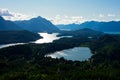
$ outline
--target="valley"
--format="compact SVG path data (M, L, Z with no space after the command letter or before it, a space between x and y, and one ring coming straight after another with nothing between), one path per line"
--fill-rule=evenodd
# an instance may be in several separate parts
M119 55L120 49L120 34L109 34L97 31L87 28L75 30L68 31L64 31L60 30L53 25L53 26L55 30L49 30L47 27L48 27L53 24L48 21L45 24L46 19L40 17L36 18L30 19L30 24L32 25L28 25L29 21L21 21L15 22L15 24L19 24L19 26L24 24L26 27L22 28L22 26L21 26L22 30L14 30L12 27L9 31L6 27L6 30L2 29L0 32L0 80L53 80L104 80L119 80L120 78L120 57L120 53ZM42 29L41 26L42 25L46 27L46 28ZM34 25L38 23L38 24L35 28L33 25L34 22ZM5 27L3 24L1 27ZM4 18L2 20L5 22ZM30 27L32 28L27 28ZM43 24L44 21L44 25Z

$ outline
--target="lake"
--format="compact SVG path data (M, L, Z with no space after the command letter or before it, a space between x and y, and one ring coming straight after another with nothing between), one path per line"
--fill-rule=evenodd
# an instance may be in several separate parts
M58 58L63 57L68 60L73 60L73 61L77 60L78 61L82 61L86 60L92 56L91 50L87 47L75 47L75 48L63 50L62 51L58 51L54 53L46 55L46 56L54 58ZM67 36L57 37L58 33L54 33L50 34L46 33L37 33L43 37L42 39L39 39L33 42L29 42L32 43L40 44L45 43L50 43L54 41L55 40L65 37L73 37L71 36ZM0 48L3 48L11 46L19 45L28 44L26 43L14 43L10 44L0 45Z
M37 33L44 38L37 40L34 42L32 42L37 44L42 43L48 43L53 42L53 41L61 38L62 37L58 37L56 36L60 33L54 33L50 34L46 33Z
M58 37L56 36L60 33L54 33L50 34L46 33L37 33L44 38L40 39L39 39L35 41L31 42L28 43L32 43L39 44L46 43L50 43L54 41L55 40L65 37L73 37L71 36L64 36ZM19 45L28 44L26 43L12 43L10 44L6 44L0 45L0 48L3 48L11 46Z
M68 60L79 61L84 61L89 59L92 55L91 50L87 47L75 47L75 48L63 50L62 51L58 51L54 53L46 55L46 57L56 58L60 58L63 57Z
M13 46L18 45L22 45L27 43L12 43L10 44L6 44L0 45L0 49L3 48Z

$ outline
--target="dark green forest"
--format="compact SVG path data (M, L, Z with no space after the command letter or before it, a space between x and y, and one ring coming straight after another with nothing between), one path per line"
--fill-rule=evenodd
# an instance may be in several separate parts
M42 38L42 37L38 35L40 34L30 32L25 30L20 30L22 31L0 31L0 44L4 44L17 43L23 43L37 40L38 39Z
M0 49L0 80L120 80L120 35L111 35L105 34L95 38L78 37L66 38L62 38L53 42L54 43L36 44L32 44L19 45ZM76 47L81 47L85 46L90 48L93 54L93 55L89 60L83 61L77 61L67 60L63 58L57 59L53 59L49 57L45 57L45 55L53 52L71 48Z

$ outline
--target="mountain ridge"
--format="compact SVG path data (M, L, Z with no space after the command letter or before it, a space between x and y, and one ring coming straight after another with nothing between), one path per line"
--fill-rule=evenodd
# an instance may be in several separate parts
M6 20L0 16L0 31L15 31L15 30L19 31L20 30L24 30L21 28L13 22L8 20Z
M56 26L60 29L76 30L86 28L92 29L97 31L108 32L120 32L120 21L114 21L104 22L92 21L88 21L80 24L74 24L62 25L58 25ZM71 27L71 25L72 25L72 26Z
M48 20L39 16L38 17L30 19L31 20L27 20L15 21L14 22L22 28L26 30L28 30L34 32L57 32L60 30Z

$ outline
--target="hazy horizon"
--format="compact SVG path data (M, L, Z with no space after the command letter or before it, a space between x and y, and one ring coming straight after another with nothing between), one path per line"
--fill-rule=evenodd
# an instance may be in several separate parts
M35 1L31 0L28 1L22 0L17 1L13 0L14 1L6 0L1 0L0 7L0 16L1 16L8 20L24 20L39 16L41 16L51 21L55 24L66 24L77 23L81 23L87 21L93 21L91 20L98 21L119 21L120 19L120 9L119 11L120 5L119 6L120 1L118 0L109 0L111 1L105 0L33 0Z

